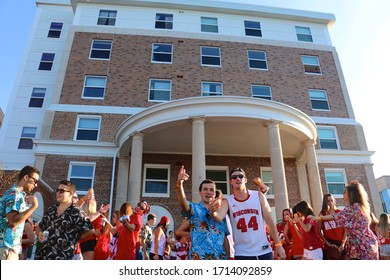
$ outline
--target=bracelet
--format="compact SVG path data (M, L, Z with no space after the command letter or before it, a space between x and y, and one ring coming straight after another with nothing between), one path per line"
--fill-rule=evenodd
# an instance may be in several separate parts
M280 243L278 243L274 245L276 246L274 247L280 247L284 246Z
M176 184L177 189L178 188L183 186L182 185L181 183L179 184L180 183Z

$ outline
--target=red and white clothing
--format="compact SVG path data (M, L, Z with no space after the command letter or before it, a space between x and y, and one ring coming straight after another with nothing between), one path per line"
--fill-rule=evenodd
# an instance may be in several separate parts
M246 200L238 200L232 195L227 198L229 206L229 216L232 228L233 235L235 256L258 256L271 253L272 249L268 240L264 226L264 223L260 203L259 195L257 191L248 190L248 196Z
M117 250L115 260L136 260L136 253L137 243L139 239L139 232L141 228L142 224L142 215L138 214L139 213L135 213L130 216L129 224L135 224L135 231L130 231L121 224L118 229L118 237Z
M318 222L314 217L308 216L306 216L303 222L305 225L309 224L313 225L312 226L309 232L306 232L306 231L302 229L301 231L302 235L304 249L309 250L314 250L323 247L323 243L321 238L319 235L318 226Z
M323 220L321 229L324 236L326 240L336 241L340 241L343 239L344 229L344 228L339 226L334 219L330 220ZM321 215L325 216L328 213L321 212ZM334 211L336 212L334 213L338 213L341 211L338 209Z
M176 259L179 260L186 260L187 258L188 253L189 249L189 242L185 241L187 242L181 243L183 242L177 242L175 246L176 248L177 255Z

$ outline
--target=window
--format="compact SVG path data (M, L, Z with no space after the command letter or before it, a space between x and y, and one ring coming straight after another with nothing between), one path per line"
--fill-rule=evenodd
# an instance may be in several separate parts
M273 196L274 194L273 180L272 176L272 172L271 167L262 167L260 171L261 173L261 178L264 184L266 184L269 188L268 193L267 191L266 195Z
M157 63L172 63L172 58L173 46L172 44L168 44L154 43L152 46L152 62Z
M305 27L295 26L295 28L297 36L298 41L313 42L313 41L310 29L309 27Z
M52 38L59 38L61 34L62 26L63 28L63 23L57 22L51 22L50 28L48 33L47 37Z
M84 84L84 87L82 97L84 98L88 98L103 99L104 97L106 85L107 78L103 76L86 76Z
M76 131L75 140L86 140L97 141L99 137L99 131L100 127L101 117L93 116L78 116L77 121L77 127Z
M35 127L23 127L22 131L22 135L20 137L18 149L28 150L32 150L33 146L34 146L33 139L36 137L37 133L37 128Z
M86 162L70 162L68 180L72 182L76 185L77 191L77 193L82 194L86 194L90 188L93 188L94 184L94 177L96 165L96 163Z
M149 101L168 101L170 100L171 92L171 81L169 80L162 80L152 79L150 80L149 93Z
M389 213L390 211L390 190L389 188L380 192L380 195L383 208L386 213Z
M245 33L246 36L249 36L262 37L262 33L261 29L260 22L252 21L244 21Z
M338 149L338 145L336 129L333 127L326 127L328 128L323 127L319 127L318 130L318 135L320 143L320 148L323 149Z
M314 74L321 74L321 71L319 62L318 57L314 56L312 56L302 55L301 57L304 68L305 73Z
M205 17L201 17L201 31L204 32L218 33L218 20L217 18Z
M112 41L94 40L93 40L91 49L90 58L93 59L110 59L111 52L112 46Z
M329 105L327 97L327 94L325 90L316 90L313 89L309 90L309 93L311 104L312 109L319 110L329 110Z
M220 48L216 47L201 47L201 65L204 66L221 66Z
M248 54L249 68L252 69L260 69L267 70L266 52L262 51L258 51L248 50Z
M156 15L155 28L162 29L173 29L173 14L156 13Z
M42 108L43 106L44 99L46 92L46 88L33 88L29 104L29 108L30 107Z
M224 195L229 195L230 192L228 167L219 167L214 166L210 167L206 167L206 178L213 180L216 184L216 188L221 190Z
M50 71L52 68L55 55L54 53L43 53L41 57L41 60L39 66L39 70L45 70Z
M341 197L343 194L344 189L346 185L346 179L344 170L338 169L340 170L334 169L325 169L325 174L326 182L328 190L329 193Z
M272 100L271 86L259 85L251 85L252 97L266 99L268 100Z
M116 21L117 11L113 10L100 10L99 13L97 25L104 25L111 26L115 26Z
M222 83L216 82L203 82L201 83L202 91L202 96L213 96L222 95Z
M144 169L144 196L161 197L169 197L169 192L170 180L169 182L170 174L170 165L155 165L145 164Z

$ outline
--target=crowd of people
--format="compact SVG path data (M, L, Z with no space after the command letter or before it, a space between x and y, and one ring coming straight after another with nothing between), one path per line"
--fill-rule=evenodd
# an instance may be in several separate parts
M239 167L232 169L229 175L233 194L225 198L213 180L205 179L199 184L200 201L196 203L187 200L185 193L185 182L190 178L183 165L180 169L177 178L176 188L177 200L183 215L183 221L176 231L167 231L171 222L168 216L158 217L150 211L149 202L141 200L135 206L127 202L122 204L119 210L113 211L111 221L108 215L110 205L97 205L93 189L81 198L77 196L76 187L71 181L62 180L56 189L56 204L49 207L39 223L34 225L30 219L38 204L37 198L31 194L39 181L40 172L35 167L25 166L20 172L17 182L0 198L0 260L24 260L30 247L36 245L35 259L40 260L233 260L307 260L336 260L359 259L369 260L390 259L390 236L389 214L382 213L378 220L370 209L368 196L362 185L357 181L352 181L344 189L343 199L346 205L342 210L337 208L335 199L332 194L324 194L320 213L315 213L308 201L300 201L292 208L283 209L282 222L275 222L265 194L269 189L260 178L254 178L252 182L257 191L247 188L248 179L243 169ZM147 222L143 225L143 215Z

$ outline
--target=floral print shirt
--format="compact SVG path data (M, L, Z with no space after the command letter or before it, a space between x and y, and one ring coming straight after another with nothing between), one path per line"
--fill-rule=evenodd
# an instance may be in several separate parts
M354 203L354 204L346 207L341 211L333 216L338 225L344 227L347 233L346 249L348 258L350 259L373 260L378 259L378 242L376 237L369 227L369 220L363 213L358 203Z
M191 248L189 258L193 260L226 260L227 256L224 247L224 237L229 234L225 218L222 222L217 222L210 216L210 212L201 202L197 203L189 202L190 208L188 213L184 212L184 215L189 218L192 247Z
M19 213L23 212L27 210L27 206L25 202L25 198L26 194L18 185L14 184L11 188L4 193L0 200L0 247L3 247L11 249L17 253L21 253L21 240L23 232L25 221L16 226L12 228L9 227L8 222L6 215L12 211L15 211Z
M76 246L82 233L93 229L91 222L87 219L83 218L78 208L73 205L69 206L60 216L57 215L57 211L59 204L56 204L48 209L47 213L44 216L39 224L39 228L43 231L49 231L49 236L47 242L43 243L36 255L34 259L41 260L72 260Z

